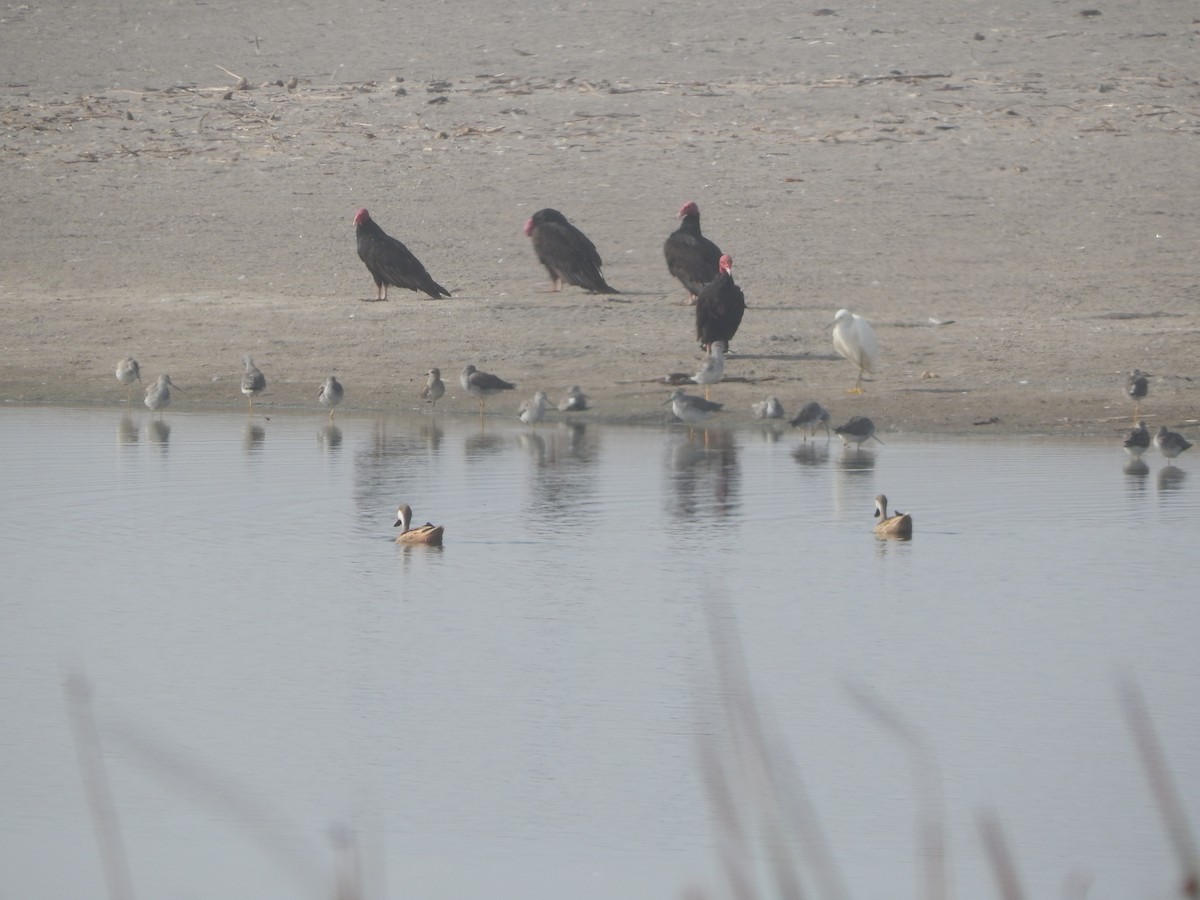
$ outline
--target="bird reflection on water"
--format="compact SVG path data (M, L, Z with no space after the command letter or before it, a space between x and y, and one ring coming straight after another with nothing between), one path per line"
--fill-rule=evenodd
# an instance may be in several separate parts
M702 440L691 434L671 447L668 463L672 489L670 510L674 518L688 520L709 516L723 518L736 514L740 506L741 473L739 464L737 443L733 432L725 429L705 430Z

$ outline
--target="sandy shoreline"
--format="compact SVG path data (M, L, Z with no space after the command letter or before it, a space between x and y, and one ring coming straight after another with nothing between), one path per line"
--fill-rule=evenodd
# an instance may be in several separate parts
M490 404L506 416L538 388L555 398L576 382L594 398L593 421L667 422L665 373L696 370L700 357L680 286L668 276L660 249L683 200L699 202L705 233L734 255L749 307L716 399L727 403L714 425L751 424L750 403L775 394L791 414L807 399L822 400L838 420L866 413L886 432L1119 433L1134 409L1123 396L1124 376L1135 365L1154 374L1144 417L1196 436L1200 321L1200 180L1196 179L1197 83L1190 73L1198 39L1192 16L1163 8L1159 21L1020 8L1003 20L914 6L890 13L789 14L787 5L768 5L735 17L719 35L677 18L675 42L629 10L608 13L582 38L569 17L534 18L531 6L470 20L438 53L413 44L397 65L373 67L341 47L349 39L314 4L270 25L270 42L232 47L175 9L195 38L173 56L140 27L170 14L149 7L95 22L100 38L87 42L35 10L6 23L12 51L1 73L5 265L0 281L0 393L5 402L120 405L126 394L111 373L118 358L132 352L150 377L167 371L182 388L175 409L239 409L240 357L250 352L271 381L266 406L317 408L315 391L330 372L346 384L345 410L411 410L428 367L442 368L450 411L472 410L456 379L467 361L519 384L517 395ZM609 282L626 292L616 303L571 289L552 296L520 224L538 207L558 207L599 246ZM436 302L395 290L387 303L366 303L374 288L354 251L352 216L364 204L387 231L404 240L454 297ZM841 306L874 322L885 360L862 398L845 395L855 372L832 352L827 325ZM248 77L251 89L236 92L211 60ZM322 53L356 60L330 79Z

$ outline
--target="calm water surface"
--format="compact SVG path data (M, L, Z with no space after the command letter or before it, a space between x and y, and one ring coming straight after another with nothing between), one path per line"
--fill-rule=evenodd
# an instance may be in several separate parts
M1200 661L1194 580L1200 484L1191 458L1170 469L1155 452L1134 470L1116 440L894 439L860 454L788 433L545 425L457 417L341 418L168 413L162 423L112 410L12 409L0 412L5 577L0 602L0 898L104 897L104 884L62 687L68 673L86 673L135 886L141 898L330 898L336 861L329 832L340 825L357 832L370 896L446 898L671 898L691 884L720 889L712 820L697 758L698 735L718 732L709 626L741 644L758 698L788 747L853 897L918 896L915 824L921 801L906 748L847 689L871 692L923 734L939 764L956 896L995 895L975 820L982 810L999 816L1031 896L1062 896L1064 884L1092 884L1088 898L1172 897L1177 873L1117 698L1118 678L1137 676L1193 821L1200 822ZM445 549L397 547L392 524L400 500L447 528ZM878 542L871 534L872 497L882 491L917 521L912 543Z

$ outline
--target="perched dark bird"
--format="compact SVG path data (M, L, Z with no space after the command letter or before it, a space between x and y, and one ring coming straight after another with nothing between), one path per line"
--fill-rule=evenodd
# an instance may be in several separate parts
M722 254L720 248L701 234L699 209L695 202L689 200L679 211L680 225L666 240L663 247L669 273L680 281L689 292L689 302L694 302L703 287L714 280L719 274L719 262Z
M729 343L736 333L745 312L745 301L743 292L734 282L732 276L733 260L728 254L720 256L719 273L715 279L703 287L697 296L695 313L697 338L702 348L709 351L713 343L720 342L727 352Z
M478 370L473 364L467 364L460 374L460 383L466 392L479 400L481 416L484 411L484 405L486 398L507 390L515 390L515 385L504 380L493 374Z
M1151 436L1143 420L1139 420L1137 425L1127 433L1123 443L1125 449L1133 457L1137 458L1150 447Z
M845 447L852 443L859 447L864 443L873 439L882 444L883 442L876 437L875 433L876 429L872 420L864 416L855 415L842 425L834 428L833 432L841 438Z
M616 294L621 293L608 285L601 272L602 260L592 241L555 209L547 208L538 211L525 223L524 233L531 238L535 253L552 278L552 291L560 291L563 283L574 285L593 293Z
M1178 433L1170 431L1166 426L1161 425L1155 435L1153 441L1155 445L1169 462L1194 445Z
M1129 375L1127 381L1127 394L1135 403L1135 410L1133 416L1135 423L1140 415L1140 403L1148 394L1148 374L1136 368Z
M364 262L377 286L377 300L386 300L388 285L424 292L432 298L449 297L450 293L433 279L424 267L402 242L386 234L371 218L367 210L362 207L355 215L357 250L360 259Z

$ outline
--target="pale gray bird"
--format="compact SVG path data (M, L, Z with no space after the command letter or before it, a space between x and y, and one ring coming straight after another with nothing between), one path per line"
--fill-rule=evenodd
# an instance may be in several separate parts
M146 388L144 404L152 411L160 411L166 408L171 402L170 387L176 387L166 373L158 377L157 381Z
M725 358L722 342L714 341L709 348L709 355L706 356L701 368L690 380L694 383L703 385L705 389L705 400L711 400L711 386L723 380Z
M589 400L582 390L579 385L572 385L569 388L565 397L558 403L558 410L565 412L582 411L589 408Z
M1159 427L1154 437L1154 444L1169 462L1194 445L1177 432L1172 432L1164 425Z
M1135 409L1133 417L1136 422L1140 414L1140 403L1148 394L1148 374L1136 368L1128 375L1126 390L1128 396L1135 401Z
M343 386L334 375L330 375L319 390L318 399L322 405L330 410L329 417L332 421L334 414L334 408L342 401L344 394Z
M546 412L550 406L547 396L543 391L537 391L532 399L524 401L518 409L518 418L527 425L535 425L543 420Z
M437 402L445 393L445 386L440 377L440 370L437 368L431 368L427 374L427 380L420 393L421 398L435 407Z
M715 412L722 408L723 404L685 393L682 388L677 388L663 404L670 403L675 416L691 426L705 420Z
M784 417L784 410L780 401L775 396L770 396L765 400L752 404L751 411L754 418L765 419L780 419Z
M137 360L129 355L117 363L115 371L115 377L122 384L127 386L127 403L131 402L132 392L132 384L136 381L140 382L140 368Z
M250 409L252 410L254 396L260 394L266 389L267 381L262 372L257 368L249 355L245 355L243 359L245 370L241 382L241 391L248 399Z
M473 364L467 364L460 374L460 383L466 392L479 400L481 416L484 412L485 399L507 390L514 390L516 386L492 374L478 370Z
M1148 449L1151 443L1151 436L1143 419L1139 420L1137 425L1127 433L1123 443L1125 449L1131 456L1138 458Z

